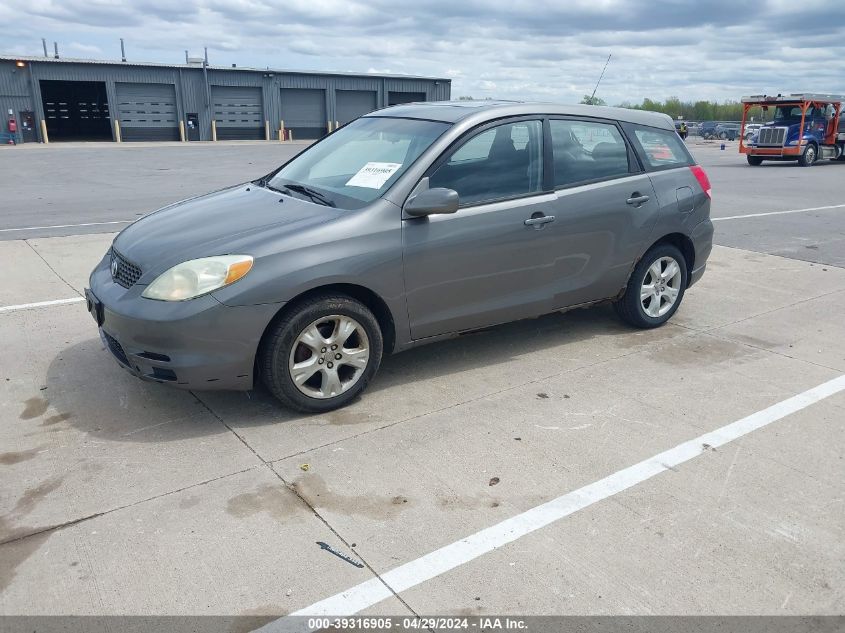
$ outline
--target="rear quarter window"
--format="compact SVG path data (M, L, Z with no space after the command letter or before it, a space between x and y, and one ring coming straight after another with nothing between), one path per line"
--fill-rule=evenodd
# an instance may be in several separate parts
M658 128L626 124L624 127L629 137L633 142L636 150L647 169L655 170L694 165L694 160L677 132Z

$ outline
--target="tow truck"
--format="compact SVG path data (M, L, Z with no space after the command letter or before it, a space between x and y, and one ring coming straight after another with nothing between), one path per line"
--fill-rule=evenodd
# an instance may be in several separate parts
M800 166L810 166L822 159L841 160L845 157L845 112L843 108L845 96L824 94L801 93L797 94L771 96L765 95L756 95L742 98L743 110L742 131L738 152L746 154L748 165L759 166L764 160L781 161L797 161ZM766 123L746 141L745 129L749 111L758 106L765 112L774 107L774 120Z

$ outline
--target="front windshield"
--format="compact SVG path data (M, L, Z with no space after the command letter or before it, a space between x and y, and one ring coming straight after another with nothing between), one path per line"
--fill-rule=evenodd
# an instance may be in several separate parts
M281 169L267 184L284 192L297 190L301 195L303 186L311 190L311 199L318 197L328 204L342 208L355 209L365 206L384 193L419 156L449 127L448 123L387 117L366 117L356 120L302 153Z
M775 111L775 120L800 120L802 116L802 108L799 106L778 106ZM807 111L806 119L808 119L816 115L816 109L812 105Z

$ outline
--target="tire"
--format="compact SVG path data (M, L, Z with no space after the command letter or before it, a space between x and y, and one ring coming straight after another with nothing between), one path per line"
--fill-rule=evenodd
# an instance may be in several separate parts
M625 292L621 298L613 304L618 315L627 323L635 327L646 329L659 327L671 318L682 302L688 279L686 262L678 247L665 243L652 247L640 260L635 267L628 282ZM655 274L654 266L659 263L661 269L663 282L660 287L664 289L659 295L645 292L648 286L654 287L652 280ZM669 277L665 276L670 269L670 261L674 261L678 270ZM666 291L674 289L676 293ZM653 310L655 314L648 314Z
M810 167L818 160L818 151L814 143L808 143L803 152L798 159L798 165L804 167Z
M295 306L272 324L265 336L259 351L259 368L263 382L283 405L301 412L314 413L329 411L345 406L355 399L366 387L378 370L383 352L383 337L379 324L372 312L359 301L342 294L326 294L310 298Z
M747 155L747 161L750 166L759 166L763 163L763 158L759 157L760 156Z
M728 134L724 132L723 132L719 134L719 139L723 140L727 140L728 138Z

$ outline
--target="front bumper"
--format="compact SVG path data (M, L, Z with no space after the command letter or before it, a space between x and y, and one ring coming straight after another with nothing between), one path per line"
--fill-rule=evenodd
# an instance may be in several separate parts
M183 302L168 302L146 299L140 296L145 287L137 284L126 290L112 280L107 256L92 273L86 297L89 310L97 321L102 341L121 366L139 378L193 390L212 389L248 390L253 387L255 356L263 331L284 303L278 303L236 307L224 305L210 295Z

